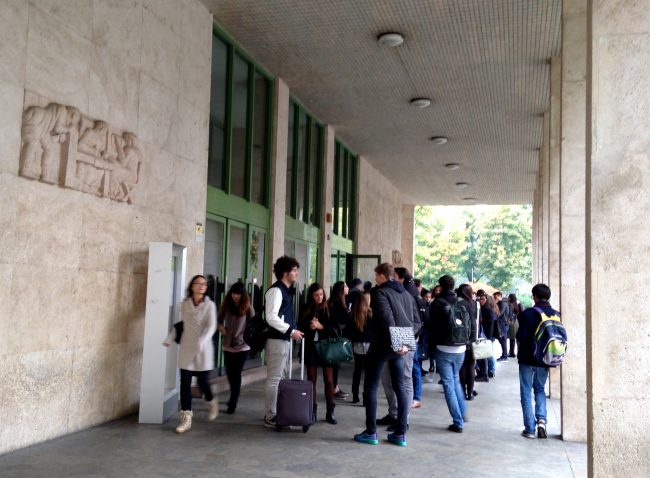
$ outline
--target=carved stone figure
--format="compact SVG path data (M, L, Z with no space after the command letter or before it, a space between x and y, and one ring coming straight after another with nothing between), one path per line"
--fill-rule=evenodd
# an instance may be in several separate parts
M66 139L66 134L79 125L80 113L76 108L51 103L46 108L33 106L27 109L23 114L21 163L20 174L27 177L51 183L57 183L59 179L59 162L54 151L56 143L63 143Z
M139 181L140 168L143 158L142 149L136 135L126 132L122 134L112 129L106 122L89 118L83 115L76 108L52 103L45 107L31 106L23 114L21 161L20 172L22 176L64 186L122 202L131 202L131 193Z

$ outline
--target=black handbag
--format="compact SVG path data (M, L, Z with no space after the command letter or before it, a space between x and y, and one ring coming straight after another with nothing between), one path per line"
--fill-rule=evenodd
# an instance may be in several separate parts
M269 329L267 324L260 313L256 315L248 318L247 321L243 337L245 343L249 345L254 354L263 350L269 335Z
M177 344L180 344L181 338L184 330L184 326L183 321L179 321L173 325L175 329L176 332L174 340Z
M336 337L317 340L314 344L315 349L324 365L334 365L353 360L353 352L352 343L348 338L339 336L337 332Z

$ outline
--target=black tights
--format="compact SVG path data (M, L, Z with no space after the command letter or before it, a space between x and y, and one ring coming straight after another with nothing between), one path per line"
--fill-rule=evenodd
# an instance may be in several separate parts
M468 349L465 353L464 361L459 371L459 376L461 385L466 397L471 397L473 392L475 381L475 368L476 362L474 359L471 351L468 346Z
M232 352L224 351L224 358L226 371L230 388L230 398L227 405L232 408L236 407L240 393L241 387L243 367L248 355L248 351L238 352Z
M334 403L334 371L333 367L322 367L323 380L325 384L326 403L330 404ZM313 386L313 399L315 404L317 401L317 392L316 388L317 382L317 375L318 367L314 366L307 366L307 375Z
M191 383L192 375L197 377L198 384L203 394L206 401L211 401L213 398L212 392L207 380L210 371L191 371L183 369L180 369L180 386L181 406L181 410L188 411L192 411L192 404Z
M352 390L353 398L358 399L359 395L359 391L361 378L363 372L365 368L365 354L358 354L354 353L354 368L353 375Z

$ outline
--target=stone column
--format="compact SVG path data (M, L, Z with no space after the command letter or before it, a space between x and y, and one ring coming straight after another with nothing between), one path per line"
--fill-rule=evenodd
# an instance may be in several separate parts
M283 80L279 78L275 81L273 104L274 119L273 124L273 142L271 172L270 226L269 227L269 248L267 256L267 283L272 283L272 265L276 259L284 254L286 195L287 153L289 106L289 88Z
M587 29L587 128L586 229L587 360L589 475L593 477L647 476L650 469L650 440L648 432L650 401L650 375L647 368L650 361L650 315L648 311L648 285L650 281L650 221L647 216L650 199L650 131L648 124L650 105L650 12L647 2L638 0L598 1L588 2Z
M401 250L403 263L403 267L406 267L414 276L414 237L415 215L415 205L403 204L401 208L402 231L401 238Z
M541 281L548 284L549 260L549 242L550 236L549 232L550 222L549 218L550 212L549 181L550 181L549 158L549 148L550 136L549 131L550 115L548 111L544 114L543 127L543 143L540 152L540 166L541 180L540 184L541 224L541 242L542 248Z
M560 280L559 276L560 248L560 212L559 207L560 185L560 153L561 113L561 58L557 56L551 59L550 77L550 101L548 133L549 207L548 267L548 280L547 285L551 288L552 294L551 303L558 308L560 303ZM550 369L549 388L551 398L560 398L561 382L559 368Z
M328 291L331 285L331 243L333 223L334 179L335 145L335 132L332 126L326 125L324 132L324 160L322 188L321 197L322 211L320 244L321 266L319 280L325 290Z
M536 283L539 272L539 247L538 228L539 204L537 198L537 192L538 176L537 174L535 188L533 195L532 228L532 253L533 257L532 262L533 267L532 274L532 279L533 283Z
M564 440L587 442L586 354L585 335L586 320L585 309L585 193L586 151L585 144L586 122L586 62L587 54L586 35L587 25L587 0L564 0L563 6L562 27L561 157L560 194L560 299L559 306L570 342L569 356L561 368L562 436Z

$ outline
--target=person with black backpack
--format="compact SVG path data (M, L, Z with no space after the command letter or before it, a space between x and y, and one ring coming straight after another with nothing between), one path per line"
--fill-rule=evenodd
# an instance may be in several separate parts
M441 378L446 402L453 421L447 430L458 433L462 433L466 417L466 407L465 394L460 383L459 374L464 361L464 357L471 334L470 313L458 300L454 291L455 279L447 274L438 279L443 291L436 298L430 308L431 339L435 346L435 353L436 365Z

